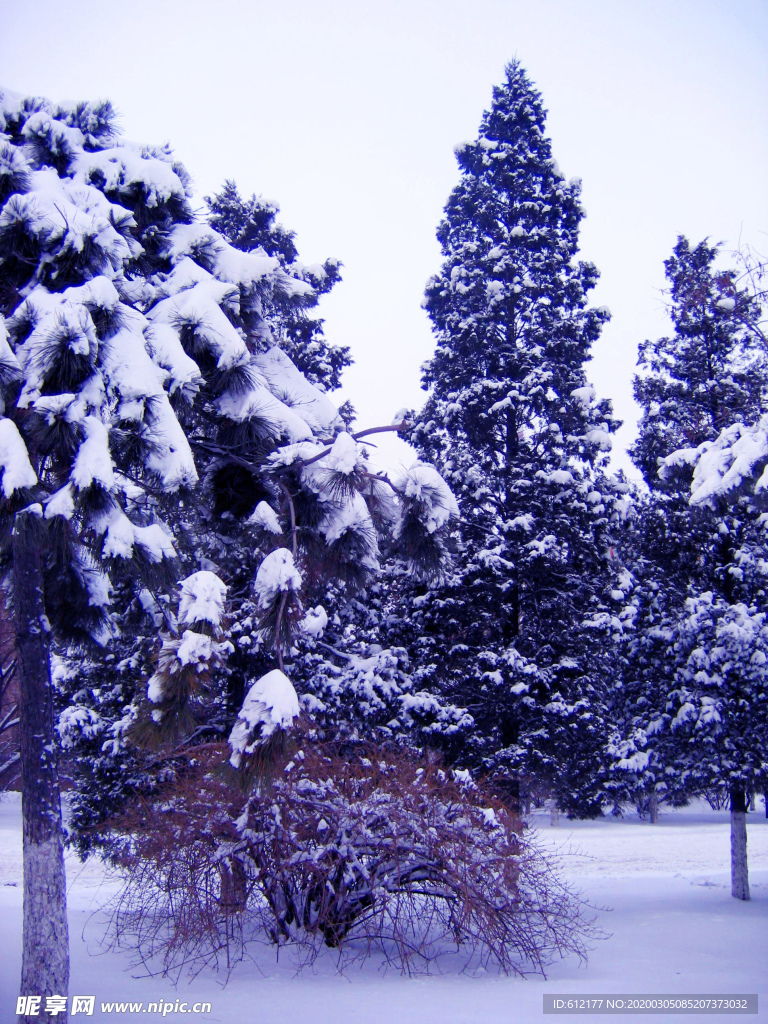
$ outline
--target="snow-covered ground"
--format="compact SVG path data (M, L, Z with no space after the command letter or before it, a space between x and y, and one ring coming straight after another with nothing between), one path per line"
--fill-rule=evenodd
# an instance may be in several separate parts
M599 923L611 936L597 944L586 967L570 960L553 965L547 980L450 973L411 978L382 970L373 959L340 975L330 953L300 975L283 949L278 963L270 947L254 951L254 962L238 966L227 983L207 972L176 987L167 979L142 977L125 952L104 952L98 911L115 889L96 861L82 865L74 856L68 859L72 972L71 994L96 995L94 1016L74 1016L72 1021L200 1021L233 1024L278 1020L315 1024L396 1024L526 1024L543 1021L542 994L677 994L759 993L759 1014L746 1019L768 1021L768 824L761 806L747 817L752 901L743 903L730 898L728 815L700 805L680 811L663 813L655 826L631 817L590 822L561 821L553 828L544 815L533 816L545 842L561 851L564 872L600 910ZM0 800L0 1021L13 1021L20 965L22 875L19 798L11 793ZM101 1013L101 1001L210 1001L211 1012L192 1014ZM658 1014L647 1019L658 1021L735 1020L735 1015L710 1016Z

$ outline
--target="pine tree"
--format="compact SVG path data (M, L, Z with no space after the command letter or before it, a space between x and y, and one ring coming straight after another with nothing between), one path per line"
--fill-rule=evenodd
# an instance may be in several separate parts
M310 280L326 291L339 269L333 260L316 269L298 264L290 235L273 224L276 208L270 207L257 235L231 226L244 210L232 185L228 192L232 217L221 224L249 251L237 252L214 228L171 216L159 221L138 195L130 209L150 240L136 232L144 251L130 265L123 290L139 305L150 326L144 330L167 375L166 386L192 445L200 485L165 513L176 539L180 573L190 579L201 571L217 573L226 589L227 614L218 642L228 648L216 665L216 687L209 685L207 665L196 656L197 685L191 685L185 659L191 652L176 610L177 595L168 585L138 587L115 580L113 605L120 628L103 651L62 661L59 731L75 772L71 819L76 846L84 854L100 841L98 826L138 790L171 777L184 760L169 752L188 743L225 739L251 687L277 664L312 692L312 672L304 671L303 658L323 660L309 623L329 618L319 605L330 579L354 595L378 570L378 535L407 524L408 547L403 556L417 572L425 557L434 562L430 546L443 531L448 514L432 508L450 493L434 472L423 466L409 474L401 489L369 472L363 449L325 393L334 387L349 355L324 341L321 322L309 316L317 297ZM132 741L163 744L165 754L148 774ZM112 686L101 686L104 661L111 665ZM147 679L154 675L156 701L147 698ZM159 629L166 636L159 654L155 638ZM308 372L301 372L285 351L291 351ZM348 695L338 724L354 702ZM285 326L301 322L301 329L292 335ZM155 672L155 656L163 662L164 672ZM254 199L247 210L254 222Z
M435 462L459 498L463 519L455 574L441 590L429 590L414 603L424 680L470 710L476 725L460 755L515 790L523 780L552 788L562 806L584 814L599 808L602 764L603 660L606 646L621 627L614 613L619 592L613 535L624 497L604 472L615 424L608 401L598 401L584 368L609 312L586 305L598 275L593 265L577 261L579 223L583 216L578 179L566 182L552 157L541 97L518 62L511 63L482 120L477 139L456 149L462 177L449 198L438 234L445 262L427 285L425 304L436 338L436 353L425 365L423 383L430 396L411 434L417 449Z
M192 220L184 183L162 153L114 148L114 114L109 104L60 106L3 92L0 96L0 314L0 357L3 398L0 440L2 555L12 580L20 690L20 731L24 852L24 931L21 994L42 996L67 994L69 966L65 884L51 678L51 643L106 634L111 576L140 576L156 584L171 579L177 551L160 517L165 496L195 484L197 477L192 454L162 382L169 375L132 290L131 267L151 258L151 238L158 225ZM140 227L130 207L146 213ZM64 1019L43 1009L42 1019Z
M759 456L736 466L733 493L722 487L725 469L734 467L733 443L756 455L747 424L756 424L768 396L768 365L759 330L760 304L738 283L735 272L717 269L718 248L704 241L693 247L681 236L666 266L674 335L641 345L636 397L644 409L633 456L651 490L644 519L655 527L643 531L641 584L636 595L636 633L630 644L623 732L623 768L649 770L655 791L678 800L707 791L728 791L732 806L733 894L748 899L744 820L747 795L765 781L766 675L763 666L765 579L765 521L749 486L739 493L737 484L751 475ZM691 501L694 468L698 476Z
M0 372L5 410L0 422L3 552L13 577L21 687L21 730L25 849L25 943L22 994L66 994L68 959L60 806L56 776L51 651L61 707L57 727L65 748L79 747L75 823L82 826L85 794L92 805L125 798L127 785L147 782L146 765L125 747L127 736L150 738L164 750L149 784L178 765L177 746L198 742L206 730L231 741L239 767L263 757L263 745L292 715L270 717L294 690L281 671L302 624L321 613L304 614L308 582L327 574L360 588L378 568L377 513L391 487L368 470L364 448L352 434L319 385L333 385L333 358L316 360L314 372L326 378L313 385L276 344L264 311L299 297L310 308L316 294L304 276L263 251L239 252L211 227L195 221L189 202L187 173L168 148L136 147L117 140L109 104L63 106L1 93L0 158ZM450 494L435 472L423 466L401 492L395 520L408 520L415 564L419 541L445 529L450 513L435 506ZM147 672L146 658L158 629L164 634L154 673ZM177 595L171 585L178 572L186 576ZM106 646L95 656L92 639Z
M276 342L290 357L311 383L329 392L340 387L341 373L352 361L347 347L330 344L325 337L322 319L307 313L316 306L320 296L328 293L341 279L341 262L330 257L321 264L304 265L300 260L295 241L295 232L285 229L277 220L279 205L254 195L247 201L242 199L235 183L228 179L220 192L205 200L209 207L209 223L237 249L247 252L261 251L277 259L291 276L310 285L310 291L292 293L274 292L265 304L264 315Z

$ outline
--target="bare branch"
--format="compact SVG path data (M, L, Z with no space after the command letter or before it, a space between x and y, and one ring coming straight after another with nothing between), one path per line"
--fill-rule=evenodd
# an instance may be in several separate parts
M12 718L18 711L18 705L14 704L0 721L0 733L13 727L21 723L18 717Z
M248 940L291 944L307 965L313 962L324 944L338 950L340 968L375 951L406 974L426 969L442 956L463 955L466 967L491 966L505 973L542 973L551 960L572 953L585 959L588 939L600 936L585 913L586 903L562 882L521 822L487 789L463 786L431 759L367 743L352 751L314 743L302 745L303 755L279 766L269 785L237 800L221 773L212 769L227 748L222 744L171 789L127 812L114 826L116 859L126 872L126 885L112 909L116 943L132 945L143 964L158 955L166 971L231 965L245 955Z

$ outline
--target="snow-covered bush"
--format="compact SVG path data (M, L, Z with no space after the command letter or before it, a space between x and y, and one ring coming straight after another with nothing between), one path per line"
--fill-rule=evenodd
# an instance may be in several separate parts
M458 956L466 967L488 965L507 973L542 973L553 959L571 953L585 957L588 937L595 935L582 900L559 879L529 830L501 802L470 781L468 773L445 772L436 761L418 758L394 747L313 745L306 743L283 764L267 788L238 800L223 776L221 762L226 753L209 750L175 787L137 806L115 824L113 858L126 873L126 884L113 909L119 939L134 946L144 959L159 956L165 971L206 963L233 965L251 940L298 944L300 953L312 960L324 944L339 950L341 965L376 950L405 972L419 971L446 956Z

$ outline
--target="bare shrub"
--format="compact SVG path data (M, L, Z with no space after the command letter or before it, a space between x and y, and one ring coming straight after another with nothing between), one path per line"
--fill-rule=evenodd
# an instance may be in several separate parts
M377 951L403 971L424 970L442 958L460 956L462 967L493 966L509 974L543 973L552 960L571 953L585 959L588 939L597 935L583 903L560 879L528 829L496 799L472 783L445 772L438 763L395 750L364 746L341 750L325 745L308 745L283 766L261 792L238 798L222 766L226 752L208 751L203 762L160 801L145 802L115 824L112 858L126 871L126 883L114 907L113 921L118 941L132 943L145 960L159 955L166 972L192 964L230 967L256 939L297 944L307 959L312 960L324 945L339 949L341 964Z
M704 795L711 809L715 811L726 809L730 807L730 793L727 788L719 787L721 788L714 787L705 791Z

